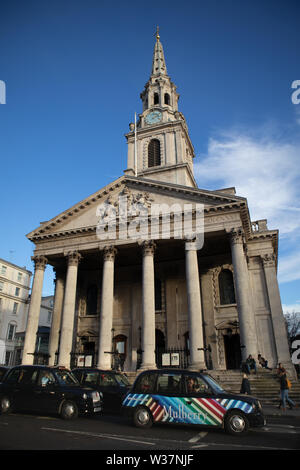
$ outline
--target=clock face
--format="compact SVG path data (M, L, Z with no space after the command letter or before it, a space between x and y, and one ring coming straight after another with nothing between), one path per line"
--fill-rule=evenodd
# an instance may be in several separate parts
M145 118L145 120L147 124L152 124L159 123L161 121L162 117L162 113L159 111L151 111Z

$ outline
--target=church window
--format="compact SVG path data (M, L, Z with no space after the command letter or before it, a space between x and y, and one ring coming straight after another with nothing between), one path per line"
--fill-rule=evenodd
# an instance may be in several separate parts
M154 105L159 104L159 94L158 93L154 93Z
M156 278L155 279L155 311L160 311L163 309L162 302L162 282L160 279Z
M219 286L220 302L221 305L232 304L236 303L234 287L233 275L231 271L228 269L223 269L220 273L218 278L219 282Z
M170 95L167 93L165 93L164 97L164 101L166 105L170 105Z
M86 315L95 315L97 312L97 286L94 284L90 284L88 287L87 291L87 295L86 304L87 304L86 309Z
M148 167L152 167L161 165L160 146L160 141L157 139L152 139L149 144L148 149Z

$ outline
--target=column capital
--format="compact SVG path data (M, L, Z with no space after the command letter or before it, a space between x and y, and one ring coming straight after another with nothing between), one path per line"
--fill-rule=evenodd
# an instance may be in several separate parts
M67 252L66 256L68 259L68 265L71 266L78 266L79 262L82 257L80 253L77 251L70 251L68 252Z
M230 231L228 231L229 236L231 245L242 244L243 244L243 239L244 233L242 227L233 227L235 228L231 228Z
M109 245L111 246L105 246L103 250L103 257L104 261L114 261L117 251L116 247L113 245Z
M262 255L261 256L262 262L264 267L275 267L275 257L274 253L266 253Z
M152 240L145 240L139 243L142 248L143 252L143 256L153 256L155 251L156 245L154 241Z
M34 263L35 267L35 269L45 270L45 268L48 262L47 258L44 256L32 256L31 258Z

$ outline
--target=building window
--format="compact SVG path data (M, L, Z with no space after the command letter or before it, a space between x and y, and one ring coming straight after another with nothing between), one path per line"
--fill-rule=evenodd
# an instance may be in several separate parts
M149 144L148 149L148 167L152 167L161 165L160 145L160 141L157 139L152 139Z
M13 309L13 314L17 314L18 308L18 303L16 302L14 302Z
M3 265L2 264L1 271L1 275L6 275L7 271L7 267Z
M0 282L0 290L2 293L4 286L4 282Z
M165 93L164 98L164 102L166 105L170 105L170 95L167 93Z
M18 276L17 279L19 283L22 279L22 273L18 272Z
M233 304L236 303L234 287L233 275L231 271L228 269L223 269L220 273L218 278L219 282L219 286L220 302L221 305Z
M159 104L159 94L158 93L154 93L154 105Z
M5 366L9 366L11 363L12 352L10 351L6 351L5 354Z
M11 324L8 325L7 340L12 341L14 338L16 328L16 324L11 323Z
M15 292L15 296L19 296L20 292L20 288L18 287L16 287Z
M87 301L86 299L87 304L86 311L86 315L96 315L97 313L97 287L95 284L91 284L88 286L87 293Z

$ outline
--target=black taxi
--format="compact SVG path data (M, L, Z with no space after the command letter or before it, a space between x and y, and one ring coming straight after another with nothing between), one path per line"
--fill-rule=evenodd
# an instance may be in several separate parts
M264 426L265 422L260 402L254 397L234 394L227 392L209 375L205 373L194 372L187 370L163 369L159 370L150 370L142 372L136 379L131 390L124 399L122 409L126 414L131 416L136 427L145 428L151 427L153 423L163 423L199 425L224 428L229 434L238 435L246 433L249 427Z
M0 410L2 414L12 410L16 411L48 413L53 413L58 414L64 419L70 419L75 418L80 414L93 414L102 411L102 395L97 391L87 388L81 387L77 380L69 370L59 367L37 366L20 365L12 368L5 376L0 384Z
M106 411L120 412L123 400L128 392L131 386L129 381L125 374L114 370L104 370L96 368L80 367L79 368L73 369L72 372L82 386L87 386L99 391L103 394L103 410Z

